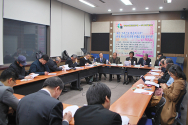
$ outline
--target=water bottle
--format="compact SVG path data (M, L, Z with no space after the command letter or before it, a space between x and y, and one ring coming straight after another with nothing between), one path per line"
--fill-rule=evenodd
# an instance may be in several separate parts
M107 58L106 63L108 66L108 60Z
M135 67L136 63L134 60L134 65Z
M151 61L149 67L153 66L152 65L152 62Z

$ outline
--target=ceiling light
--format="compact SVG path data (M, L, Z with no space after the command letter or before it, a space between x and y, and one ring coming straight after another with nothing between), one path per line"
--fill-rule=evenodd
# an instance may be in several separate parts
M108 9L109 13L111 10L112 9Z
M129 1L131 0L120 0L126 5L134 5Z
M163 7L159 7L159 9L163 9Z
M123 9L120 9L121 12Z
M167 3L171 3L173 1L171 0L167 0Z
M136 8L132 8L132 10L136 10Z
M79 0L79 1L92 7L96 7L94 5L88 2L83 0Z
M150 8L147 7L144 9L148 10Z

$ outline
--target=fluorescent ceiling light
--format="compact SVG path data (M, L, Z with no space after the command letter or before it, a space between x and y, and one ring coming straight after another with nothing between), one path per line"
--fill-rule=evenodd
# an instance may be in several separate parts
M109 13L111 10L112 9L108 9Z
M120 9L121 12L123 9Z
M132 8L132 10L136 10L136 8Z
M150 8L147 7L144 9L148 10Z
M126 5L134 5L129 1L131 0L120 0Z
M78 0L81 2L92 7L96 7L94 5L88 2L83 0Z
M163 7L159 7L159 9L163 9Z
M173 1L171 0L167 0L167 3L171 3Z

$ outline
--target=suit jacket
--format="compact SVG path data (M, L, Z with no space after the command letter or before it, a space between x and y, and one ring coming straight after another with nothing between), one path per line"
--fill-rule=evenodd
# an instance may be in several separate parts
M185 93L186 91L186 86L185 88L186 83L185 80L184 80L180 78L181 79L175 80L174 81L174 82L167 88L163 90L164 96L166 100L166 102L162 110L161 115L161 125L168 125L173 124L176 116L176 105L181 98Z
M168 79L169 81L170 76L167 71L166 71L162 77L158 79L158 84L163 83L167 83Z
M85 66L86 63L92 64L90 60L88 59L87 61L85 58L84 56L84 58L80 58L80 66Z
M106 64L106 59L104 58L102 58L102 62L101 62L100 57L96 59L96 63L97 62Z
M14 61L9 67L9 69L13 70L15 72L19 75L19 79L25 79L23 78L27 75L28 75L30 74L25 71L25 67L23 66L24 67L20 67L17 63L17 61Z
M62 68L57 66L56 62L51 59L49 59L49 62L48 60L47 64L50 70L50 72L61 71L62 69Z
M69 67L73 67L73 68L77 66L77 65L76 61L74 64L70 57L66 60L65 64L68 64Z
M7 86L3 86L5 85L1 82L0 83L0 125L7 125L7 116L9 109L9 107L12 107L15 111L17 108L17 107L19 100L12 94L14 93L13 88Z
M74 116L75 124L76 125L122 125L122 121L120 115L107 109L106 109L101 105L90 105L86 106L82 106L84 107L78 109L75 114Z
M116 64L120 64L120 58L118 57L116 57L115 62ZM110 63L113 63L113 57L110 58Z
M156 59L154 66L160 66L159 62L161 61L157 60Z
M50 72L50 70L47 64L43 65L39 62L39 59L38 59L31 64L29 72L31 73L35 73L40 75L44 75L44 73L45 71Z
M21 99L18 105L17 112L17 116L16 120L18 125L68 125L68 122L64 121L62 123L63 115L62 117L63 110L63 106L61 102L56 99L52 97L50 97L50 94L44 90L39 90L39 91L28 95Z
M126 60L127 61L131 60L131 65L134 65L134 60L136 65L137 63L137 58L133 57L132 59L129 57L127 57Z
M138 62L138 64L142 64L140 65L144 66L143 62L145 60L142 58L140 58ZM150 66L151 59L149 58L147 58L146 62L145 66L146 65Z

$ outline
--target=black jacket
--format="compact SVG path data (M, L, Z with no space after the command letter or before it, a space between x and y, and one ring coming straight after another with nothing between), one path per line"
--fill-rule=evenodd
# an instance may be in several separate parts
M56 62L51 59L49 59L49 62L48 60L47 64L50 70L50 72L61 71L62 69L62 68L57 66Z
M96 59L96 62L101 63L107 64L106 63L106 59L104 57L102 60L102 62L101 62L100 57Z
M40 75L44 75L44 73L45 71L50 72L50 70L47 64L43 65L39 62L39 59L38 59L31 64L29 72L31 73L35 73Z
M131 65L134 65L134 60L136 65L137 63L137 58L133 57L132 60L129 56L128 58L127 56L126 61L130 61L129 60L131 61Z
M156 60L154 66L160 66L159 61L160 60Z
M28 95L21 99L18 105L16 113L17 117L16 119L17 123L17 125L68 125L68 123L64 121L65 122L62 122L63 116L62 117L63 110L63 106L61 102L54 98L50 97L49 93L43 90L39 90L39 91Z
M89 105L87 106L83 106L83 107L78 109L75 114L74 116L75 124L76 125L122 125L122 123L121 116L118 114L107 109L106 109L101 105Z
M87 60L86 61L85 57L81 58L80 59L80 66L85 66L86 63L92 64L90 60L89 59Z
M27 75L29 75L29 73L25 71L25 67L23 66L24 67L20 67L18 63L16 62L18 61L14 61L9 67L9 69L13 70L15 72L19 75L19 79L25 79L23 78Z
M143 62L145 60L142 58L140 58L138 62L138 64L142 64L140 65L144 66ZM149 58L147 58L146 62L145 66L146 65L150 66L151 59Z
M65 64L68 64L69 67L73 67L73 68L77 66L77 65L76 61L74 64L70 57L66 60Z
M158 79L158 83L167 83L168 79L169 81L170 76L167 71L166 71L162 77Z

